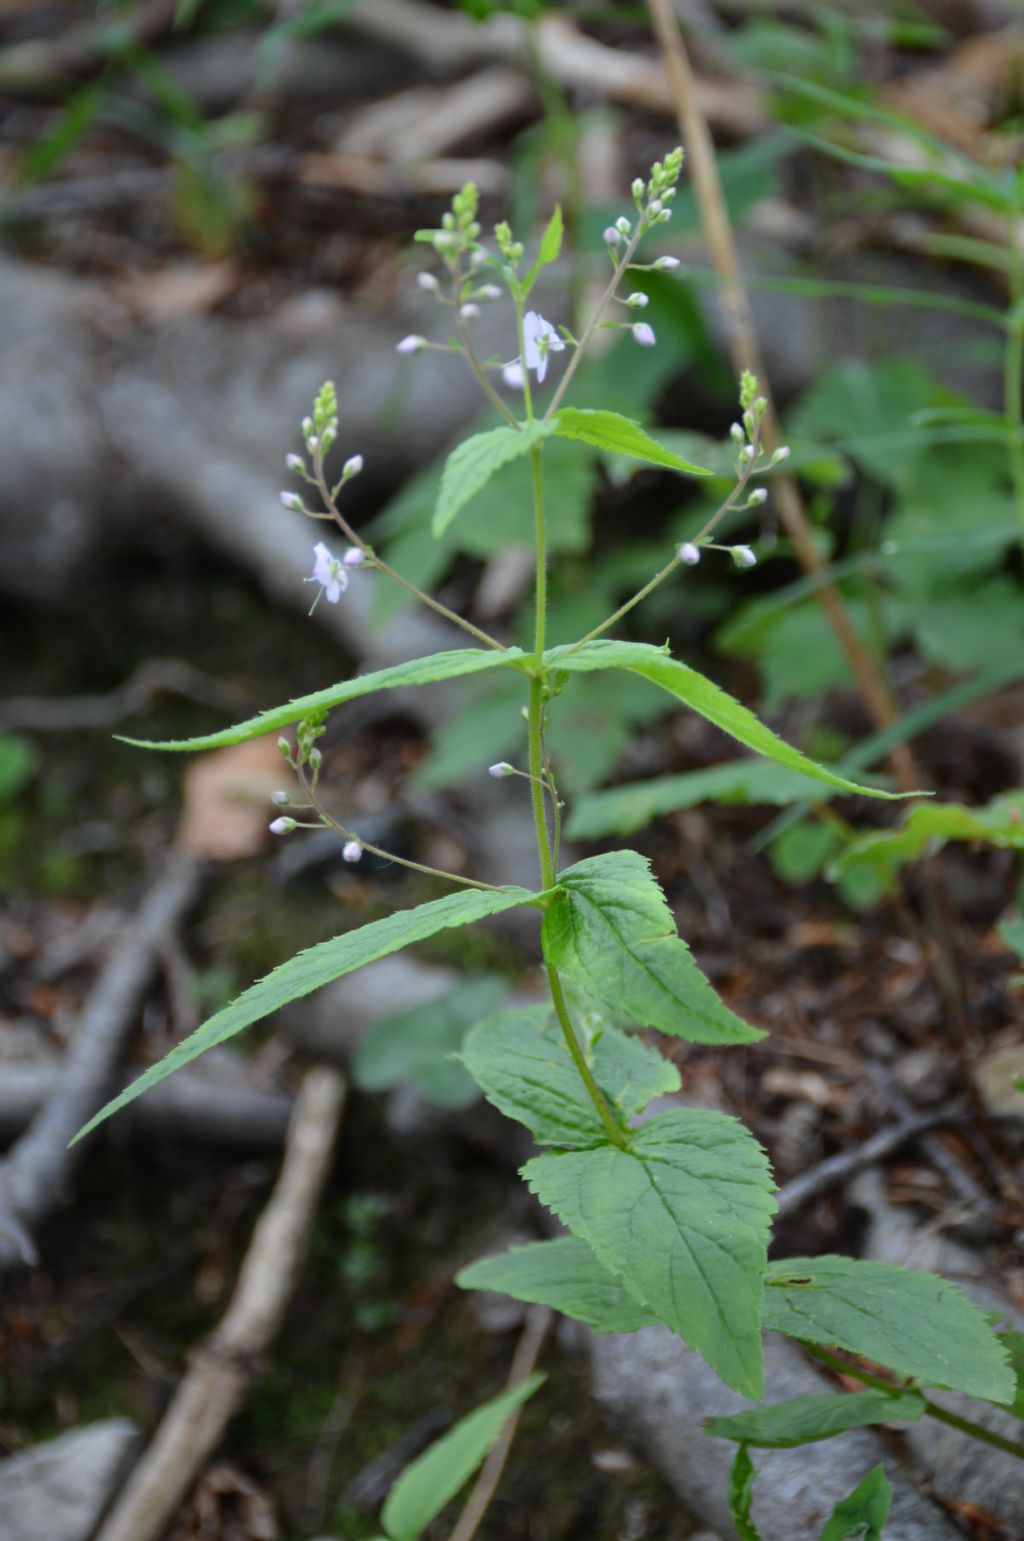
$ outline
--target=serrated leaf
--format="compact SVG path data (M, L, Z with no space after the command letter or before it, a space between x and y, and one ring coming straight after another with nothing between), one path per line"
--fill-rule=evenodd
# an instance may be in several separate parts
M817 781L768 760L740 759L689 772L632 783L583 796L575 805L566 832L573 839L599 839L611 834L628 835L669 813L708 802L728 804L783 806L795 802L815 802L827 795Z
M654 1118L632 1133L627 1152L609 1145L584 1151L544 1154L528 1162L522 1173L531 1188L622 1282L628 1294L686 1340L731 1388L755 1398L764 1393L760 1325L765 1251L773 1206L773 1186L765 1154L750 1133L734 1118L704 1110L682 1109Z
M926 1405L923 1398L915 1392L892 1394L871 1388L862 1392L804 1396L755 1408L730 1416L709 1421L705 1426L706 1433L756 1447L783 1449L821 1441L855 1428L898 1421L917 1422L924 1414Z
M489 1401L456 1423L453 1428L404 1471L391 1490L382 1512L381 1521L392 1541L415 1541L480 1466L499 1435L509 1415L534 1394L547 1377L539 1373Z
M950 1282L932 1274L876 1262L828 1255L772 1262L766 1276L764 1327L809 1342L837 1347L869 1359L924 1384L963 1392L987 1400L1010 1403L1014 1395L1014 1378L1005 1350L980 1311Z
M653 465L697 476L713 474L706 468L694 465L659 443L636 421L616 412L601 410L573 408L561 408L554 420L554 433L559 437L577 440L607 452L627 455Z
M524 889L510 888L499 891L464 889L409 910L405 910L326 941L296 955L264 977L215 1014L109 1102L76 1134L73 1144L106 1119L197 1057L287 1004L370 963L448 928L462 926L532 901L536 896Z
M136 747L168 751L198 751L214 749L241 742L287 727L308 717L325 712L350 700L382 690L436 682L501 667L514 667L526 658L521 648L511 647L503 651L479 649L459 649L412 660L345 681L264 712L231 728L185 740L167 741L147 741L124 738L120 740Z
M837 1503L821 1534L821 1541L882 1541L884 1524L887 1518L893 1494L892 1486L886 1477L883 1466L875 1467L847 1497Z
M999 1341L1007 1350L1015 1383L1015 1391L1014 1398L1008 1409L1018 1419L1024 1420L1024 1332L1014 1331L999 1335Z
M727 1008L696 964L685 942L678 936L672 914L645 858L635 851L620 851L586 859L559 874L561 892L546 912L541 935L547 961L635 1023L692 1041L718 1044L752 1042L766 1035L748 1025Z
M461 1057L466 1069L494 1107L528 1127L539 1143L589 1147L608 1138L567 1047L560 1026L552 1019L549 1005L493 1013L467 1034ZM647 1105L654 1096L679 1088L679 1076L674 1066L638 1041L605 1024L591 1034L584 1019L577 1027L577 1039L595 1079L611 1108L624 1120Z
M432 521L432 529L435 536L441 536L464 506L481 490L500 467L529 452L553 432L553 424L538 421L518 427L503 426L476 434L464 441L449 455L442 475L438 498Z
M353 1081L362 1091L383 1091L405 1083L415 1086L430 1102L448 1109L464 1108L477 1100L478 1090L457 1056L469 1028L482 1017L495 1010L508 988L502 979L483 977L465 980L442 997L375 1023L369 1032L360 1038L352 1060Z
M542 268L555 261L559 256L563 235L563 218L560 205L556 205L542 236L536 258L522 281L522 298L527 296Z
M580 646L551 649L544 660L557 669L573 672L588 672L604 669L622 669L641 676L673 695L732 737L766 758L845 792L891 800L926 793L894 793L856 783L821 766L777 736L750 711L706 677L671 656L663 649L640 643L599 639Z
M731 1467L728 1494L730 1512L740 1541L763 1541L753 1522L751 1511L754 1484L757 1472L746 1445L740 1445Z
M654 1312L631 1297L617 1278L603 1266L583 1240L569 1236L513 1248L503 1255L482 1259L461 1270L454 1280L461 1288L497 1291L527 1303L545 1305L587 1325L598 1333L628 1333L658 1322Z
M881 889L891 888L900 869L928 852L936 851L950 841L972 842L997 848L1024 849L1024 790L1002 794L985 807L973 808L957 803L932 803L920 805L910 810L901 827L872 833L855 840L840 852L830 866L829 877L843 880L854 873L866 871L874 874Z

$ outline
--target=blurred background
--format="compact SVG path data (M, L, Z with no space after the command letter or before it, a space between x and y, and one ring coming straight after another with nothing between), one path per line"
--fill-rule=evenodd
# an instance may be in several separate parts
M673 218L650 248L681 266L638 275L657 346L603 333L572 399L625 412L715 475L700 485L558 442L548 449L554 643L595 626L698 529L731 484L739 367L759 355L789 453L763 505L726 528L759 553L752 573L707 557L632 613L626 634L671 645L821 761L937 796L929 805L816 801L647 686L610 675L571 681L551 729L576 854L633 842L652 859L698 960L731 1005L774 1036L728 1055L673 1042L689 1096L749 1120L785 1182L889 1127L906 1131L869 1179L825 1183L783 1222L787 1250L881 1253L880 1228L921 1264L990 1280L996 1310L1024 1308L1019 1151L1024 1043L1015 988L1024 947L1018 852L1024 844L1024 409L1024 21L1011 0L678 0L636 5L480 0L5 0L0 11L0 1007L0 1538L87 1541L159 1422L196 1347L217 1327L277 1173L296 1090L311 1063L342 1065L351 1084L302 1271L287 1286L281 1335L254 1352L237 1416L191 1472L165 1532L176 1539L368 1537L394 1475L452 1420L501 1387L524 1313L459 1293L451 1278L472 1257L537 1233L538 1217L513 1174L522 1151L448 1057L474 1019L536 983L536 939L511 919L437 939L326 990L202 1061L66 1157L65 1140L104 1095L298 948L438 893L429 880L369 857L347 867L329 831L275 842L266 830L284 770L273 737L197 759L145 753L114 738L182 738L452 641L445 626L367 573L309 616L314 526L280 506L303 417L325 378L338 384L338 458L365 457L344 511L399 571L510 642L529 635L531 519L524 468L508 466L435 542L428 527L446 452L491 411L457 356L394 353L407 333L447 341L447 318L415 276L435 259L412 238L475 181L485 230L505 216L529 245L559 201L567 239L536 295L542 313L579 331L608 271L601 232L630 206L629 183L681 140L688 158ZM373 697L335 714L324 741L326 790L348 826L399 855L495 881L535 882L528 806L485 768L522 748L517 687L488 681ZM606 1372L596 1341L559 1329L542 1351L552 1381L530 1407L484 1536L676 1541L717 1523L684 1463L644 1433L645 1370ZM1024 1533L1021 1479L958 1472L924 1444L916 1456L961 1534L988 1541ZM473 325L480 356L507 361L517 352L509 308L493 302Z

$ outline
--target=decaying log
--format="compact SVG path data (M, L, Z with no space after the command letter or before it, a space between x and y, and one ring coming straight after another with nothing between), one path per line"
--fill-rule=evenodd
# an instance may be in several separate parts
M119 1056L157 963L159 942L194 900L200 885L200 866L183 852L173 851L163 874L157 879L90 991L63 1063L59 1085L26 1132L0 1163L0 1270L37 1261L32 1232L58 1202L81 1153L79 1147L68 1148L70 1140L103 1103L115 1073Z
M258 1222L228 1311L209 1341L197 1352L152 1442L134 1470L98 1535L97 1541L150 1541L160 1535L214 1449L254 1380L262 1358L279 1327L292 1292L333 1151L345 1097L345 1083L337 1072L321 1068L308 1072L296 1100L281 1172L269 1201Z

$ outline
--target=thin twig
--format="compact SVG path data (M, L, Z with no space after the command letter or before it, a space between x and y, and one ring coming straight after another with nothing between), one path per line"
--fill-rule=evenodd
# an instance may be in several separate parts
M788 1217L822 1194L837 1187L851 1177L883 1160L905 1145L940 1126L956 1122L962 1115L962 1110L944 1109L906 1118L893 1127L879 1131L861 1144L826 1159L783 1186L777 1194L777 1213L779 1218Z
M102 1105L110 1087L120 1054L156 967L160 943L196 897L200 884L200 870L193 858L181 851L173 852L169 864L145 897L136 920L126 929L117 950L101 970L80 1014L56 1091L28 1129L0 1163L0 1272L19 1263L33 1265L38 1259L31 1233L58 1202L84 1147L67 1148L71 1139Z
M296 1101L281 1171L269 1201L259 1219L228 1310L212 1336L196 1354L152 1442L128 1480L96 1541L151 1541L163 1531L243 1401L269 1343L276 1334L293 1290L337 1135L345 1096L345 1082L336 1071L318 1067L306 1075Z
M500 1482L515 1434L522 1408L510 1414L487 1458L457 1523L448 1541L471 1541L483 1520ZM552 1311L546 1307L535 1307L530 1310L514 1356L507 1383L509 1390L521 1384L532 1374L553 1317Z

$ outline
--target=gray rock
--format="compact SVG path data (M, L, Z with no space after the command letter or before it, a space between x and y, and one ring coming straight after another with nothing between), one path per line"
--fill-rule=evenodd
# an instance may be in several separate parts
M142 1436L137 1426L128 1419L113 1419L76 1429L0 1462L0 1541L89 1541L101 1516L113 1496Z

